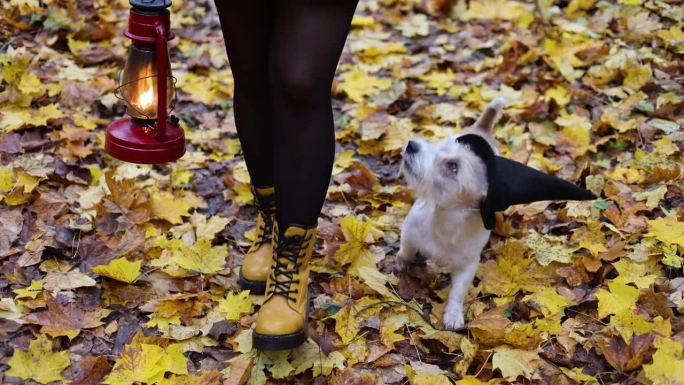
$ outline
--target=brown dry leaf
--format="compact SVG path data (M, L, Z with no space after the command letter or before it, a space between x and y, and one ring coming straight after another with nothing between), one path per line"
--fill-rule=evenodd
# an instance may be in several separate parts
M607 340L601 340L601 350L610 365L617 370L624 372L631 371L641 366L650 356L652 352L654 337L653 335L645 334L644 335L634 336L627 345L621 336L614 336Z
M68 272L52 272L47 274L43 280L43 288L52 292L65 291L71 290L83 287L96 286L96 281L87 275L76 271L70 271Z
M110 372L112 367L104 356L100 355L101 356L87 356L79 361L71 367L71 371L69 376L71 385L100 385L105 376Z
M69 303L65 296L59 296L55 298L49 297L46 300L47 310L29 314L24 317L26 322L41 325L41 331L53 337L66 336L72 339L80 333L81 329L89 329L94 328L103 324L102 319L110 313L110 310L100 308L90 311L82 309L80 305L76 303Z

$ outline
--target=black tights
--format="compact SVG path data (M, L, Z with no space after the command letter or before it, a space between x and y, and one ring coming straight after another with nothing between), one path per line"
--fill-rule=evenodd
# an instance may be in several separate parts
M255 187L274 186L276 192L277 222L282 229L288 224L312 225L316 223L325 199L330 180L335 151L334 128L330 91L336 68L358 0L215 0L235 82L234 99L234 111L238 135L252 183Z

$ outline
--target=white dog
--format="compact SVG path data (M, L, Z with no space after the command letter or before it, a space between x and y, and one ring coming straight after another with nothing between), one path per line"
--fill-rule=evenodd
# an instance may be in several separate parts
M402 151L403 159L400 170L409 188L414 189L416 199L402 225L400 248L398 255L399 260L406 265L414 258L417 252L450 271L452 284L444 314L444 325L449 329L458 329L464 326L463 302L478 267L481 253L489 238L491 231L484 228L479 206L488 189L487 170L483 161L464 144L457 142L456 138L466 134L476 134L484 137L498 156L496 143L491 134L505 103L503 98L496 98L488 106L473 126L451 135L436 143L430 143L419 139L409 141Z

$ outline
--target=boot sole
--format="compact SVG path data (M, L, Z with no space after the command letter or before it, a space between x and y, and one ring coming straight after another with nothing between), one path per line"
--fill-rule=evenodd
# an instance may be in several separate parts
M253 333L253 345L256 349L263 350L283 350L292 349L302 344L306 339L305 331L303 329L293 333L282 335L266 335L257 333Z
M240 269L239 276L239 283L242 290L249 290L251 294L263 295L265 293L266 281L260 281L250 280L244 277L242 273L242 269Z
M310 302L310 293L307 293L306 319L303 328L293 333L280 335L268 335L255 332L253 334L253 347L260 350L284 350L296 348L305 342L307 338L305 331L308 322Z

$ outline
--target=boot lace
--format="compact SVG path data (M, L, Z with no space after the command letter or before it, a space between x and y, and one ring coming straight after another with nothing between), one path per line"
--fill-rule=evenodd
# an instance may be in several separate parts
M276 242L276 249L274 253L275 264L272 270L272 275L273 285L268 294L281 295L289 299L294 300L293 295L298 294L298 289L292 289L290 285L299 283L299 278L294 277L299 271L301 262L300 255L305 245L311 237L308 236L294 235L287 237L283 237L282 241Z
M258 232L261 236L255 242L254 246L257 247L263 244L270 243L272 239L273 220L274 220L272 213L274 209L271 204L263 208L261 204L258 209L259 213L263 220L258 227L259 232Z

